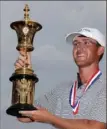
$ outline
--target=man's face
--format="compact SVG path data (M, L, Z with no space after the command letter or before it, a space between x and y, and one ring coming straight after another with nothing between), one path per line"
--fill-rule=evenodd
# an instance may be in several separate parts
M81 36L79 36L75 38L73 42L73 56L75 61L77 65L82 67L90 65L95 62L98 61L99 57L98 53L98 49L99 49L97 45L96 46L97 42L95 40L87 37Z

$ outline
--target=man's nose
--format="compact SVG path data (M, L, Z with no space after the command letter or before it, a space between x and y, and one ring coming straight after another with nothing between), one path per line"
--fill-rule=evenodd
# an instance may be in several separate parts
M86 46L82 44L78 44L77 49L84 49L85 47Z

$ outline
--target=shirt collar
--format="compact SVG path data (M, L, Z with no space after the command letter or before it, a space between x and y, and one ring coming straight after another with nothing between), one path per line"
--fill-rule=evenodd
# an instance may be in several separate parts
M78 84L78 88L80 88L83 84L80 77L79 73L77 73L77 78Z

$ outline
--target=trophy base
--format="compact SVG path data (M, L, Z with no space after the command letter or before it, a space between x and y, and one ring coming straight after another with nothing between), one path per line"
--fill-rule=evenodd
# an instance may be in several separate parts
M27 116L23 116L18 112L21 111L26 111L37 110L37 108L32 105L26 104L17 104L13 105L6 110L6 113L9 115L15 116L20 118L25 117Z

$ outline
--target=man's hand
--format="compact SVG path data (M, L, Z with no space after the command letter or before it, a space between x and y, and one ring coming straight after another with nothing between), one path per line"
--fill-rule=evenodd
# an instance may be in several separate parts
M14 64L15 68L16 69L24 67L24 65L27 65L29 69L30 67L31 69L31 52L27 52L27 56L26 53L23 49L22 51L21 49L20 54L18 58L15 62Z
M41 108L38 108L38 110L30 111L20 111L21 114L25 116L28 116L28 118L18 118L19 121L27 123L30 122L36 122L49 123L61 129L106 129L106 124L104 123L93 120L79 119L67 119L56 116L55 116L50 113L45 109Z
M19 121L22 122L26 123L31 122L40 122L45 123L43 122L47 123L51 123L51 122L53 115L46 110L47 109L42 108L38 107L40 108L36 108L39 110L27 111L20 111L18 112L24 116L27 116L29 118L18 118Z
M33 122L33 120L29 118L16 118L21 122L26 123Z

